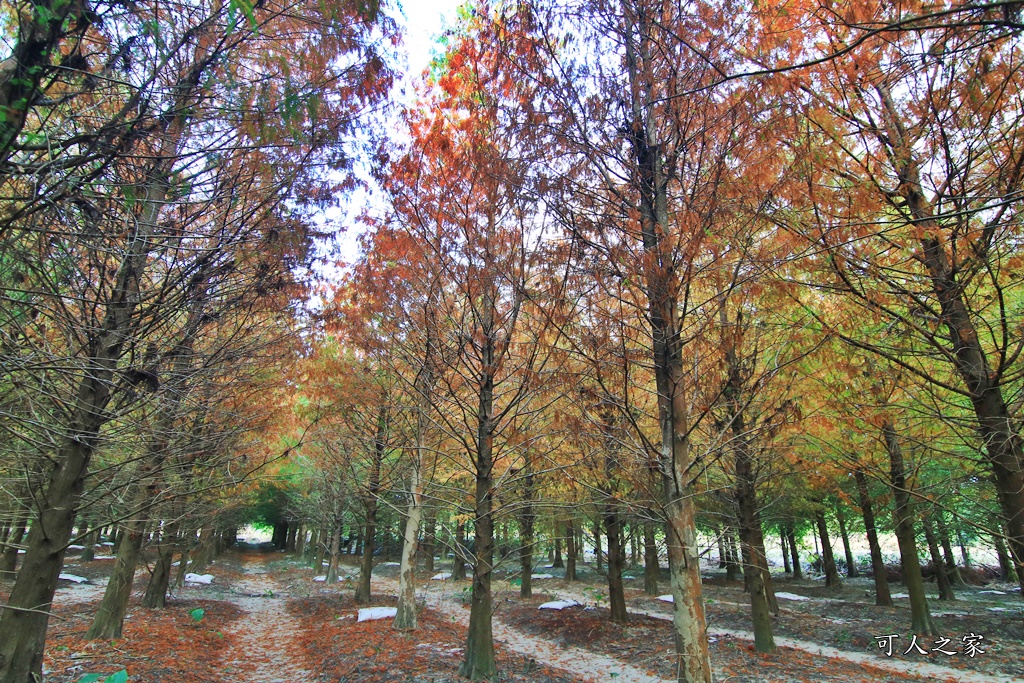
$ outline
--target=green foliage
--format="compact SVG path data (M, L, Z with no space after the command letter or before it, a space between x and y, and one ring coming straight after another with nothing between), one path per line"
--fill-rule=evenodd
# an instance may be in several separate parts
M205 610L202 608L196 608L189 611L189 615L195 623L200 623L204 619L205 615Z

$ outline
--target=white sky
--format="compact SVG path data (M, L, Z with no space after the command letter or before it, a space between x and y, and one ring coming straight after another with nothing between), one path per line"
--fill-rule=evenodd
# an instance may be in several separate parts
M389 13L399 24L403 39L401 50L404 54L396 61L401 64L407 64L407 70L401 77L393 92L394 97L401 98L403 92L412 93L411 82L420 76L429 64L434 52L442 49L436 41L446 27L454 25L458 7L467 1L463 0L396 0L395 6L388 9ZM360 226L356 218L366 202L375 201L363 192L357 191L347 200L346 205L325 211L324 218L345 230L336 237L339 258L351 264L358 256L357 239L360 233ZM325 273L336 272L334 268L327 268Z
M405 47L408 52L410 74L417 75L428 65L435 38L441 33L444 26L453 24L456 16L456 9L466 0L409 0L405 2L399 2L400 14L396 17L400 22L404 22L403 31Z

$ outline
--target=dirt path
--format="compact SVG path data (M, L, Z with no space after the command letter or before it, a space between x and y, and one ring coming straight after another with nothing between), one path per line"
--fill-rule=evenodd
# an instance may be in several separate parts
M514 652L528 656L544 664L581 678L596 680L614 680L620 683L666 683L669 679L654 676L612 657L604 656L579 648L568 646L559 646L547 640L526 634L503 623L498 615L494 617L492 627L495 642ZM424 598L427 606L446 616L451 617L464 626L468 626L469 612L451 598L445 596L443 588L435 585L428 585L418 590L418 595ZM397 590L397 582L392 588L390 581L386 590ZM386 581L373 577L378 586Z
M287 594L283 587L261 568L254 567L246 570L246 579L232 586L235 595L229 600L245 612L232 629L234 644L225 661L225 674L231 673L230 680L240 683L292 683L296 681L311 681L315 678L304 666L299 654L289 651L288 646L301 629L299 623L286 609Z

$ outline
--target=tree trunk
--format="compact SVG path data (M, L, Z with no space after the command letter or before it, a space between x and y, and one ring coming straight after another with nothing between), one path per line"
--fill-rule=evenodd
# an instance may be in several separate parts
M739 555L739 550L734 530L730 527L727 531L726 542L727 565L726 566L726 577L727 581L736 581L740 576L744 577L746 591L746 574L742 566Z
M11 528L5 541L5 545L3 554L0 558L0 577L12 578L16 572L17 562L19 551L27 530L27 517L22 513Z
M304 557L307 540L307 530L304 525L300 525L297 530L294 552L296 557L300 559Z
M490 679L496 672L496 668L492 626L493 613L491 587L494 553L493 524L493 426L491 419L493 404L493 378L488 375L481 390L479 413L480 419L476 452L476 476L474 518L474 536L475 546L470 617L465 654L460 670L461 675L472 680Z
M338 581L340 557L341 553L341 525L336 523L333 528L330 539L328 562L328 569L325 578L325 584L332 584Z
M198 544L192 556L192 560L189 566L189 571L198 574L203 573L212 562L214 549L213 544L215 530L213 526L207 525L200 530Z
M328 536L325 530L321 529L318 533L318 540L314 555L313 563L315 574L319 575L323 568L323 563L327 555L328 545L326 540Z
M611 501L605 505L604 522L608 546L608 574L607 574L609 594L610 620L615 623L626 623L628 619L626 607L622 574L624 564L625 554L622 542L622 521L615 502Z
M156 548L157 557L152 574L142 601L143 607L154 609L161 609L165 607L172 571L172 563L174 551L177 546L178 524L173 522L165 525L162 531L160 542Z
M1001 571L1002 577L1004 581L1013 581L1016 579L1013 564L1008 554L1001 530L997 527L996 532L993 536L993 541Z
M876 525L868 489L866 478L862 470L856 469L855 476L859 499L871 556L873 580L875 585L876 601L877 606L894 607L888 584L887 569L883 558L877 533Z
M145 519L129 522L123 530L124 536L118 548L113 570L108 582L104 595L93 621L85 636L89 640L111 640L121 638L124 618L127 611L136 570L141 551L145 528Z
M939 592L939 599L945 601L953 601L956 599L947 575L947 571L945 563L941 556L935 533L930 519L926 517L922 522L925 534L926 541L934 570L936 575L936 580Z
M655 522L647 520L643 523L644 559L644 592L649 595L658 595L658 584L660 577L660 566L655 532L656 532Z
M802 568L799 556L799 549L796 542L795 527L794 523L789 523L786 527L786 531L791 558L793 573L793 579L798 580L802 579Z
M780 531L780 548L784 564L784 574L791 574L792 572L788 551L785 531Z
M845 554L847 565L847 578L858 578L860 574L852 553L844 515L841 506L837 505L835 510Z
M360 565L360 572L354 598L357 603L368 603L371 598L371 580L375 547L377 515L381 485L380 481L381 469L386 452L389 423L389 406L381 405L378 412L377 426L370 474L366 496L364 498L365 517L363 532L363 550Z
M424 542L423 551L425 572L432 573L435 571L434 560L434 556L437 550L436 528L437 528L436 512L432 512L427 518L425 526Z
M719 529L716 534L716 540L718 551L718 568L721 569L726 568L728 563L727 561L726 550L724 540L724 529Z
M566 563L565 580L568 582L573 582L577 580L576 573L576 564L577 552L576 533L572 517L568 517L565 524L566 538Z
M948 579L952 585L959 585L963 583L959 573L951 545L948 528L945 522L941 511L937 511L935 516L938 532L937 536L941 546L945 560Z
M415 447L411 464L408 511L405 525L400 569L399 592L396 616L392 626L397 629L406 630L416 629L417 625L415 586L415 563L419 528L423 512L423 472L427 445L428 411L430 407L430 395L432 382L430 345L428 336L427 352L416 382L419 405L416 424ZM431 565L433 549L429 548Z
M456 532L456 545L454 549L452 576L453 580L464 580L466 577L466 564L464 555L467 551L465 532L465 522L461 521L457 523Z
M95 546L99 541L99 529L93 529L82 539L83 550L81 556L80 561L84 563L92 563L95 559Z
M825 586L829 588L836 589L841 588L842 584L835 562L829 534L823 510L819 508L815 513L815 519L820 540L822 545L821 552L821 557L826 580Z
M894 500L894 526L900 550L903 575L911 607L912 629L915 633L935 636L939 635L932 623L925 593L916 543L910 499L910 492L907 485L903 457L897 434L891 422L887 422L882 426L883 435L890 461L890 478Z
M534 489L534 479L528 453L524 471L523 500L519 516L520 536L520 572L521 576L520 597L525 598L532 598L532 579L535 514L533 505Z
M957 528L956 533L960 550L965 569L971 569L973 565L969 553L965 539L961 530Z
M601 524L599 519L595 519L593 528L594 548L594 552L596 568L598 573L603 573L604 571L603 553L601 539Z
M560 523L556 521L554 525L554 545L552 565L553 568L564 568L564 563L562 553L562 546L561 527Z

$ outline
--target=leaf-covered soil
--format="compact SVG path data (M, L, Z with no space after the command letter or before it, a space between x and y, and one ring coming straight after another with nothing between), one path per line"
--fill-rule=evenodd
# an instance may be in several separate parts
M96 602L55 605L48 635L44 667L47 683L73 683L89 673L107 674L126 669L132 682L219 683L225 680L223 662L225 654L231 646L233 624L241 614L241 610L228 602L204 600L179 600L163 610L150 610L135 606L130 609L124 627L123 638L115 641L86 641L84 637L98 606ZM189 612L200 607L204 610L202 621L196 622Z
M506 602L499 617L505 622L528 633L552 639L557 643L586 649L593 652L609 654L664 678L675 678L676 663L670 622L645 616L631 615L628 624L614 624L608 620L608 609L575 607L558 611L536 609L545 598L536 598L531 600ZM905 676L837 659L809 657L805 652L790 648L780 648L771 655L755 653L752 642L728 637L718 637L709 645L717 679L738 683L772 682L783 683L813 680L849 683L875 683L881 681L926 681L918 676Z
M342 683L460 683L465 680L458 675L464 644L463 628L453 626L454 621L428 609L421 610L418 617L418 628L410 633L392 629L390 618L357 623L356 616L359 607L348 594L340 598L324 595L291 601L290 608L302 623L301 648L309 663L315 666L314 672L325 679ZM531 658L507 654L498 646L496 655L499 674L494 680L504 683L569 683L575 679L566 677ZM374 599L373 606L394 606L395 597Z
M1007 586L973 586L960 588L956 602L942 602L931 596L929 602L934 625L946 643L935 637L918 637L918 643L928 654L923 655L911 647L914 635L910 628L909 601L895 598L895 607L879 607L874 604L874 589L870 579L847 580L842 590L833 592L812 581L775 581L775 589L810 598L807 602L779 599L780 614L772 619L775 634L853 652L867 653L891 661L924 662L992 675L1024 677L1024 602ZM710 628L751 630L749 602L740 582L730 585L705 586ZM671 605L641 595L635 596L630 605L640 611L671 613ZM964 653L963 637L972 634L984 636L980 646L984 652L971 657ZM892 656L887 658L875 636L900 635L893 641ZM1001 589L1006 594L1002 596L980 591ZM901 584L890 587L894 595L904 590ZM939 652L937 648L957 654L949 655Z

